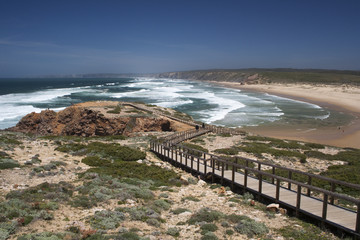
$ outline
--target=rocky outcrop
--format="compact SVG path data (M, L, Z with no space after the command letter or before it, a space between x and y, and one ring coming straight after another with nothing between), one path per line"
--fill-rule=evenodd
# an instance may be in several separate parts
M51 110L45 110L38 113L31 113L22 118L17 125L9 130L14 131L30 133L42 135L66 135L89 136L122 135L120 134L130 135L135 132L162 131L171 131L170 121L164 118L146 117L132 117L128 116L113 118L108 118L99 112L85 108L71 106L57 113Z

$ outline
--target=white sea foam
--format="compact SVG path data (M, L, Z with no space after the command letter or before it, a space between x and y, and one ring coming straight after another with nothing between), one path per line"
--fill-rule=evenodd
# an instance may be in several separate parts
M33 92L31 93L20 93L12 94L0 95L0 121L11 119L17 119L31 112L39 112L43 109L34 107L33 104L42 103L47 103L59 97L62 97L74 93L84 91L83 88L64 88L60 89L51 89Z
M2 121L12 119L16 119L20 117L24 116L29 113L34 112L40 112L41 110L40 108L36 108L30 105L22 105L18 106L10 104L1 104L0 111L0 121Z
M194 102L191 100L179 100L179 101L159 102L155 104L163 107L173 108L181 105L189 104L191 104Z
M203 92L205 93L201 93L201 95L197 96L192 96L195 98L201 98L206 100L210 103L219 105L218 106L218 107L213 109L207 110L202 111L204 115L207 115L207 117L201 120L207 123L211 123L220 120L224 119L227 114L237 109L245 107L245 105L241 102L226 98L218 96L211 92Z
M290 98L286 98L270 94L266 93L264 95L274 98L285 100L291 102L295 102L307 105L313 108L318 109L322 109L322 107L318 106L318 105L303 101L291 99Z

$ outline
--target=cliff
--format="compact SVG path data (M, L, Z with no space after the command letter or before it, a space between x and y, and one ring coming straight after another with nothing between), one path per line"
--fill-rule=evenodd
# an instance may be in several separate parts
M122 135L129 135L135 132L164 131L172 131L170 120L164 118L152 116L138 116L126 115L104 114L100 111L92 109L91 107L71 106L59 112L55 112L51 110L45 110L38 113L33 112L23 117L15 127L8 129L12 131L30 133L42 135L65 135L88 136Z

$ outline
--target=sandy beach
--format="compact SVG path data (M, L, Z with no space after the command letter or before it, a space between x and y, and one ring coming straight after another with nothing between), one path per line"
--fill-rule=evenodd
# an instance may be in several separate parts
M313 128L307 128L288 125L281 125L271 124L270 126L252 127L246 127L245 130L257 134L273 137L319 143L329 145L341 147L347 147L360 148L360 87L344 85L338 86L299 84L268 84L242 85L238 83L228 82L218 82L215 84L220 84L227 87L250 91L262 92L279 96L316 104L325 108L352 115L354 118L349 124L345 126Z

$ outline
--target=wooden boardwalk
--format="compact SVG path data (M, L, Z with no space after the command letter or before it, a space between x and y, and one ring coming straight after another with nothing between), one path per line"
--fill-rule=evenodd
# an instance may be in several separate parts
M335 184L349 186L360 189L360 185L350 184L306 173L301 173L309 176L309 183L304 183L298 182L292 179L290 173L299 173L299 171L289 169L289 177L287 178L275 175L275 165L260 162L248 159L240 159L245 164L240 164L222 159L218 156L190 149L180 145L173 145L165 141L166 142L151 142L151 150L164 160L188 170L197 175L201 175L214 181L216 180L223 184L229 185L232 189L236 188L242 188L244 192L248 191L267 201L275 202L286 208L294 210L296 216L302 214L318 220L351 234L355 237L360 237L360 200L323 189L311 185L311 178L321 178L329 181L332 187L330 188L335 188ZM350 210L337 205L335 199L346 201L357 207L357 211ZM261 169L263 165L268 165L272 166L272 173ZM250 162L255 163L252 168L248 166ZM181 134L177 133L177 143ZM276 166L278 168L284 168Z

